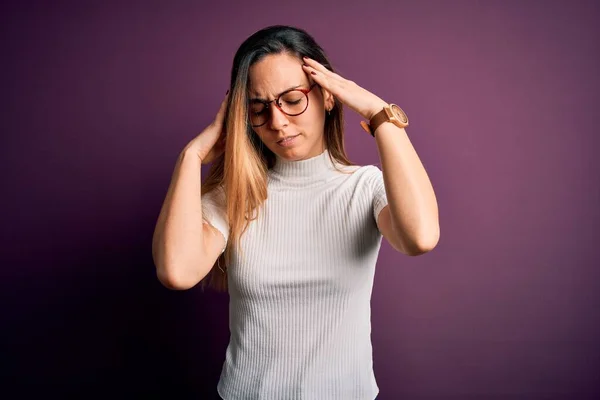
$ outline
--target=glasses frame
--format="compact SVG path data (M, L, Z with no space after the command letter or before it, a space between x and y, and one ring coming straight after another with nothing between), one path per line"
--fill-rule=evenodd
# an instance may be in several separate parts
M284 114L290 116L297 116L302 114L308 109L309 105L309 98L308 93L319 83L313 82L308 89L300 88L291 89L280 94L277 98L267 102L263 101L254 101L264 104L265 108L264 111L269 110L271 103L275 102L275 106ZM302 112L295 114L290 114L284 111L279 104L279 101L281 97L293 91L300 91L306 96L307 102L306 108ZM250 125L254 128L263 126L269 121L270 117L266 118L265 122L259 125L255 125L251 123L251 116L249 111Z

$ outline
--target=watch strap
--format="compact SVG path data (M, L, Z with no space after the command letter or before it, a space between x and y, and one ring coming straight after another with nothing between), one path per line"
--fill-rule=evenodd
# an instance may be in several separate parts
M381 111L376 114L370 119L369 124L363 121L360 122L361 125L366 132L370 134L374 137L374 132L382 123L390 121L390 119L385 108L384 107Z
M397 126L402 128L408 126L408 120L403 110L399 110L404 119L400 120L394 114L391 107L399 107L394 104L390 104L390 105L383 107L382 110L375 114L370 120L368 124L364 121L361 121L360 124L365 131L370 134L374 137L376 129L382 124L386 122L392 122Z
M372 117L369 124L372 136L373 135L374 136L376 130L382 123L391 121L386 108L383 108L383 109Z

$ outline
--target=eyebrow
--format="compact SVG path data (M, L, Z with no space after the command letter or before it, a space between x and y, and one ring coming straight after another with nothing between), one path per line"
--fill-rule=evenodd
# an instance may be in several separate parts
M294 89L296 89L302 86L304 86L304 84L300 84L289 88L278 94L275 98L279 97L282 94ZM250 102L256 101L257 102L268 102L269 100L257 97L253 97L255 98L250 98Z

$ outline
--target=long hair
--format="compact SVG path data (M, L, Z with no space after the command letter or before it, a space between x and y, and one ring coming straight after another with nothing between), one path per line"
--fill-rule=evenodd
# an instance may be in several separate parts
M268 55L285 54L296 57L300 60L305 56L314 59L330 70L334 71L324 51L306 31L293 26L273 25L255 32L241 44L234 57L231 73L230 92L224 124L226 141L224 153L212 163L207 177L201 185L201 193L205 194L219 187L225 192L226 206L226 213L229 225L229 237L224 254L220 255L212 269L200 283L202 289L208 286L218 291L228 291L227 268L231 263L231 259L234 249L241 251L240 240L251 222L257 218L260 207L267 198L267 172L276 163L276 155L264 145L249 123L248 100L249 71L250 67ZM347 166L356 165L348 159L344 146L343 104L334 98L335 105L325 119L324 140L332 162Z

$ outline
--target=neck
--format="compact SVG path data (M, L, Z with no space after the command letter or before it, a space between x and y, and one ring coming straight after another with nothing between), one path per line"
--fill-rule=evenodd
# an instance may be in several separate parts
M271 175L276 178L289 182L294 181L302 181L319 180L323 178L327 178L335 172L334 164L330 158L329 152L326 148L322 153L307 159L296 161L288 160L277 155L275 164L271 170Z

